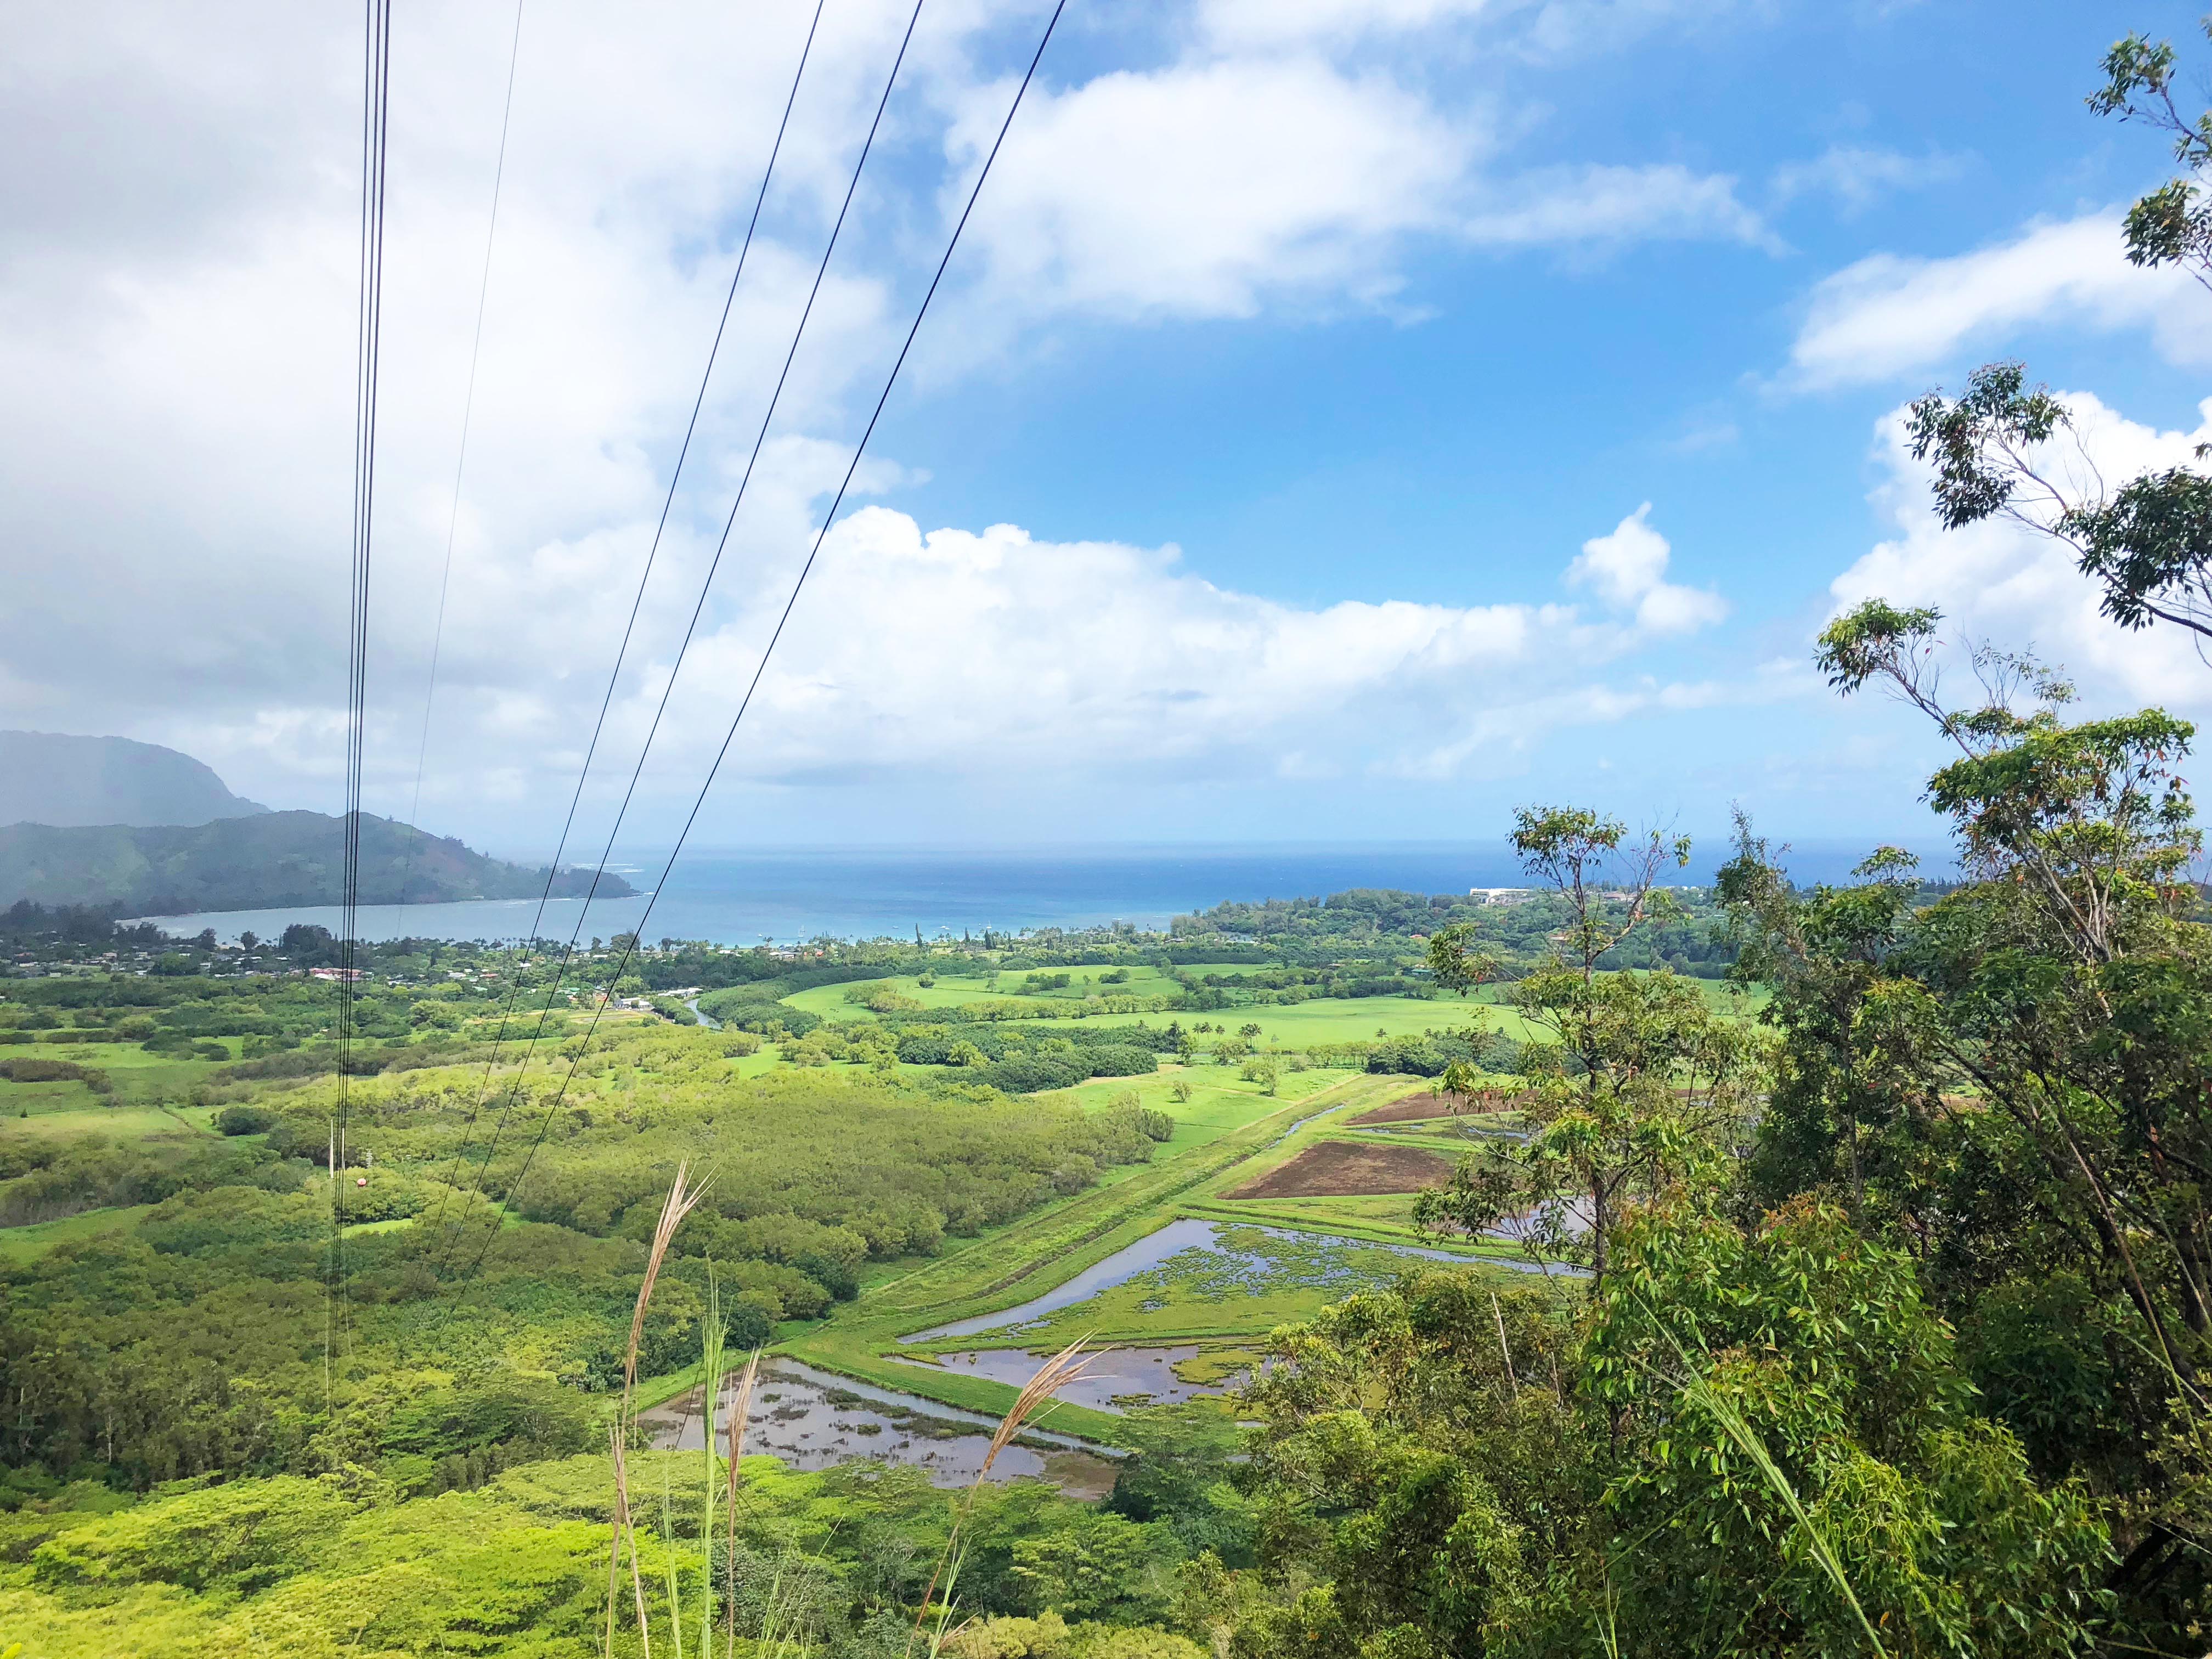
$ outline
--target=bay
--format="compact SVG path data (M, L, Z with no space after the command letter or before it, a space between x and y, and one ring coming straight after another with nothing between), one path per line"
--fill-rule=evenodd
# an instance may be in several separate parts
M686 852L660 892L612 900L550 900L543 909L532 900L364 906L358 912L359 937L374 941L407 937L502 941L538 937L609 938L644 923L645 936L742 946L817 939L932 938L1126 924L1142 929L1164 928L1172 918L1230 900L1316 897L1355 888L1388 888L1434 895L1526 881L1504 843L1398 842L1363 845L1166 846L1022 851L786 848ZM167 933L189 937L210 927L227 943L246 930L271 939L294 921L338 929L339 909L328 906L202 913L152 919ZM1864 849L1802 848L1791 866L1799 880L1838 878ZM642 888L666 861L647 849L611 867ZM1677 879L1705 882L1725 850L1717 842Z

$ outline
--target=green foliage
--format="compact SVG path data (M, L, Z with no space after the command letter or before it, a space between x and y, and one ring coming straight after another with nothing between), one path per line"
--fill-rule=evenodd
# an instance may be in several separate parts
M277 1115L269 1108L246 1104L234 1104L222 1109L214 1118L215 1127L224 1135L234 1136L264 1133L277 1121Z
M1602 1296L1585 1366L1591 1398L1632 1427L1631 1453L1607 1486L1606 1505L1622 1532L1645 1540L1620 1580L1626 1616L1673 1627L1697 1651L1765 1652L1802 1643L1826 1651L1855 1647L1863 1613L1901 1651L2077 1652L2102 1611L2109 1543L2084 1487L2039 1490L2010 1434L1970 1414L1971 1391L1905 1253L1865 1241L1836 1210L1802 1202L1748 1230L1696 1212L1656 1213L1623 1230L1620 1265ZM1770 1550L1781 1576L1763 1588L1726 1566ZM1830 1554L1857 1607L1816 1557Z
M106 1071L67 1061L23 1058L0 1058L0 1079L20 1083L64 1081L81 1082L94 1095L106 1095L113 1093L112 1078Z
M2212 479L2186 467L2144 473L2108 489L2090 466L2088 492L2079 488L2081 469L2053 447L2063 438L2081 441L2072 413L2045 387L2026 388L2022 366L2002 362L1978 369L1956 402L1933 392L1914 404L1909 430L1915 459L1936 459L1935 495L1940 518L1950 528L2002 515L2060 541L2101 590L2104 613L2124 628L2140 629L2157 620L2212 636ZM2129 262L2148 269L2178 264L2203 283L2212 280L2212 204L2205 192L2206 171L2212 167L2212 112L2186 117L2174 101L2177 56L2170 45L2131 33L2115 43L2104 58L2104 83L2087 100L2091 110L2165 132L2185 173L2137 199L2125 217L2123 242Z
M33 1581L44 1588L105 1586L159 1581L193 1591L259 1589L311 1565L353 1512L353 1506L325 1484L291 1477L210 1487L90 1522L38 1547L32 1555Z
M1762 1079L1759 1053L1736 1025L1717 1018L1695 987L1669 974L1600 974L1597 963L1672 902L1654 884L1667 863L1686 861L1689 842L1651 834L1632 844L1623 824L1586 809L1553 808L1521 811L1513 841L1529 872L1556 888L1571 919L1550 961L1512 986L1513 1001L1529 1026L1553 1039L1544 1049L1518 1051L1512 1062L1533 1079L1521 1097L1533 1125L1528 1138L1510 1153L1468 1153L1446 1188L1422 1194L1415 1213L1423 1223L1476 1235L1506 1224L1538 1259L1587 1262L1601 1282L1607 1267L1613 1229L1626 1209L1709 1172ZM1431 1072L1472 1079L1472 1051Z
M340 818L308 811L280 811L226 818L191 826L54 828L28 822L0 828L0 901L120 906L125 914L141 915L337 903L345 827ZM428 836L406 825L365 813L360 825L361 896L364 902L413 902L463 898L534 898L545 888L547 874L474 854L456 840ZM591 882L591 872L562 871L552 881L555 896L578 896ZM599 894L626 897L635 891L619 876L600 877Z

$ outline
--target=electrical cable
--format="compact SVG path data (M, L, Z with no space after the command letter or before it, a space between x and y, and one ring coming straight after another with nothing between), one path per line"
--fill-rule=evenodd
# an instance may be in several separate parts
M420 800L441 654L442 639L465 473L508 138L525 0L516 1L489 222L465 396L454 482L452 495L418 746L416 766L407 823L410 831L406 861L403 866L397 902L406 903L406 884L420 842Z
M356 429L349 634L347 734L338 998L338 1059L331 1163L333 1232L331 1273L336 1297L326 1294L326 1395L331 1358L341 1354L350 1324L349 1291L343 1255L345 1213L342 1174L347 1164L350 1060L356 1026L356 993L369 596L373 536L390 79L391 0L368 0L365 47L360 286L358 301Z
M818 28L824 0L817 0L766 165L659 520L563 824L532 921L529 939L534 948L611 707L645 593L696 430L720 349ZM444 1224L447 1204L489 1091L489 1083L521 986L519 970L504 1000L490 1051L431 1224L432 1231ZM588 914L589 896L579 917L578 933ZM554 981L556 990L561 972L556 969Z
M661 724L764 444L896 82L926 0L916 0L816 272L715 550L706 573L633 771L611 825L570 939L555 968L546 997L492 1133L462 1203L478 1191L509 1121L531 1060L544 1030L564 973L574 950ZM441 1276L451 1259L452 1237L437 1267ZM644 913L648 917L657 890ZM636 934L629 934L634 950Z
M702 784L614 976L618 979L698 816L821 550L981 191L1067 2L1057 0L1039 43L975 184L830 507ZM501 1207L500 1215L456 1289L455 1306L495 1243L538 1150L587 1049L606 1003L602 1000L562 1081L540 1121L538 1133Z

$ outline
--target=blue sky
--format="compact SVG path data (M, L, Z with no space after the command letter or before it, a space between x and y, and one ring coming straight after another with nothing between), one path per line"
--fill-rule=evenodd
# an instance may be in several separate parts
M2212 57L2183 7L1292 0L1111 9L1076 3L873 447L861 511L833 539L701 824L708 844L1492 838L1522 801L1571 798L1713 834L1739 801L1780 837L1936 840L1916 793L1938 750L1896 709L1833 702L1809 675L1810 639L1838 604L1871 591L1947 609L1956 636L2037 645L2075 670L2088 708L2203 703L2212 676L2179 641L2113 635L2078 579L2025 534L1940 535L1887 430L1905 399L2002 355L2091 404L2108 472L2186 450L2212 349L2212 295L2124 266L2110 216L2168 173L2162 141L2083 108L2111 40L2130 27L2180 40L2197 87ZM331 805L343 562L348 122L343 23L241 8L239 61L161 50L160 15L121 6L56 21L17 68L19 137L55 164L8 234L0 352L36 397L10 442L10 535L73 576L29 590L0 667L0 718L42 729L121 731L191 749L260 799ZM807 9L770 6L750 26L678 7L618 37L587 7L529 10L422 799L427 823L498 847L542 848L572 783ZM720 737L1044 9L951 0L931 8L653 756L625 842L664 842ZM396 54L386 543L372 669L371 806L410 809L511 12L489 6L404 24ZM587 801L588 844L636 753L906 9L832 0L752 269Z

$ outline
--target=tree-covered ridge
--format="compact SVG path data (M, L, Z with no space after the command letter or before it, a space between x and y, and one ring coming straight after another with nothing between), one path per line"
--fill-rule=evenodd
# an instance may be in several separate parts
M1225 903L1172 921L1173 937L1187 945L1203 940L1243 941L1276 951L1286 963L1364 943L1385 960L1396 952L1420 960L1429 936L1453 928L1470 929L1508 964L1531 965L1545 958L1552 935L1570 920L1570 908L1558 893L1540 886L1510 891L1500 901L1466 895L1423 895L1380 889L1352 890L1320 898ZM1627 936L1601 961L1606 969L1671 967L1677 972L1714 977L1723 976L1735 955L1723 910L1710 889L1685 886L1669 890L1674 906L1664 924Z
M112 906L132 915L332 905L343 899L343 821L306 811L222 818L194 826L138 828L119 825L68 828L21 823L0 829L0 905L25 902L48 906ZM366 814L362 817L359 901L367 903L428 902L463 899L536 898L545 888L546 874L474 853L455 839L434 836L402 823ZM591 885L590 872L562 871L554 878L555 896L579 896ZM603 896L626 896L635 891L617 876L604 875L598 890Z

